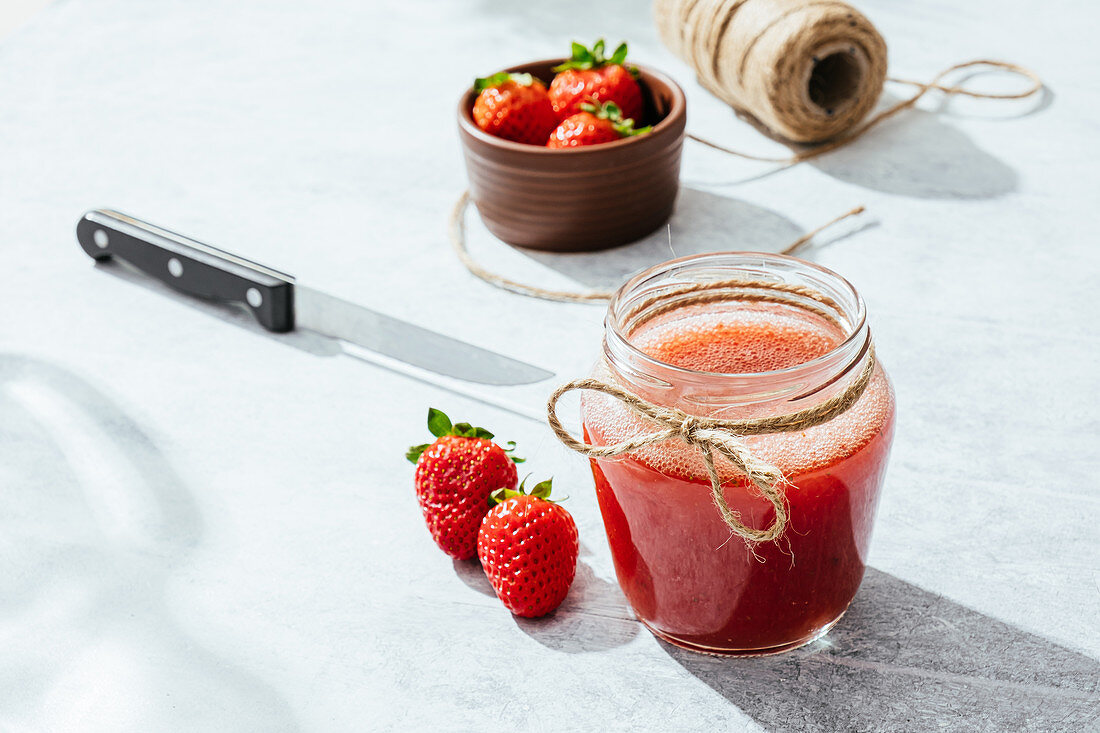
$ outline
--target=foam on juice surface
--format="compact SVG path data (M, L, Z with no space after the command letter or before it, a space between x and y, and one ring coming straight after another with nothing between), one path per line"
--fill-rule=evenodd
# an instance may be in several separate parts
M717 310L713 308L693 313L686 309L672 312L673 317L644 323L631 338L632 344L648 355L663 362L698 371L721 373L751 373L783 369L804 363L825 354L842 342L845 337L837 327L823 319L814 317L801 310L770 304L741 306L734 310Z
M727 307L708 305L682 308L642 324L630 337L632 344L656 360L696 371L726 373L751 373L790 368L825 354L845 340L838 327L799 308L767 303ZM831 466L859 450L886 425L891 412L890 385L879 368L867 389L852 408L826 424L800 431L748 437L745 441L758 457L773 463L789 477ZM653 431L653 425L629 411L620 402L599 394L585 397L582 416L590 436L598 443L615 442ZM701 454L678 441L669 441L635 450L631 456L665 475L706 482ZM734 469L723 461L718 462L724 479L740 478ZM689 412L702 413L683 404L674 405ZM715 417L735 417L739 415L714 413Z

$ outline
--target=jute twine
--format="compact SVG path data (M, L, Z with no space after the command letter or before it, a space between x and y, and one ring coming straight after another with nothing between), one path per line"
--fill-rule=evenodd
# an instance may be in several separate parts
M523 283L500 275L484 267L475 260L468 250L465 221L470 201L469 191L464 191L453 207L448 222L448 232L453 249L461 262L473 275L494 286L518 294L558 302L585 303L602 303L610 300L615 293L611 290L593 290L585 292L579 292L549 289ZM866 211L863 206L858 206L814 229L780 250L779 254L789 254L829 227L843 220Z
M1018 99L1032 96L1042 88L1042 81L1033 71L1012 63L983 59L954 64L926 82L887 77L887 46L870 21L851 6L838 0L656 0L653 12L662 42L694 69L702 86L724 102L756 119L775 136L797 143L825 143L785 157L765 157L734 150L689 133L688 137L723 152L752 160L791 164L814 158L850 143L880 123L915 105L929 91L987 99ZM1024 76L1032 82L1024 91L1009 93L984 93L941 83L946 76L960 70L979 67L1002 69ZM861 122L876 105L886 80L916 87L915 93Z
M654 404L616 385L592 378L574 380L558 388L548 399L547 420L558 438L566 447L590 458L614 458L646 446L676 439L700 451L710 483L711 495L721 517L733 533L751 545L780 538L790 520L784 487L787 482L779 468L755 456L742 440L748 436L800 431L828 422L851 408L865 391L872 378L876 362L873 345L868 337L866 364L858 377L840 393L814 406L788 414L741 420L726 420L694 416L676 408ZM646 312L647 320L661 312L690 305L718 301L763 300L786 303L822 314L822 309L805 303L806 298L835 311L838 307L830 298L810 288L758 280L729 280L720 282L692 284L669 290L642 303L631 311L633 315ZM606 445L589 444L575 437L563 426L557 414L557 406L562 396L573 391L596 391L616 399L632 411L655 425L656 431ZM743 523L740 513L730 508L723 490L723 483L715 464L715 453L724 456L771 504L776 515L768 527L759 529Z
M981 59L953 65L937 74L928 83L892 77L887 81L918 87L917 91L911 96L884 109L841 136L827 142L801 150L788 157L760 156L730 148L688 132L687 137L699 143L728 154L750 160L788 165L794 165L847 146L882 122L913 106L930 91L934 90L942 92L949 96L958 95L975 98L1008 100L1028 98L1043 89L1043 83L1036 73L1024 67L1007 62ZM995 68L1014 72L1029 79L1033 83L1022 91L1010 93L986 93L969 90L959 86L944 85L940 83L945 77L960 70L976 67Z

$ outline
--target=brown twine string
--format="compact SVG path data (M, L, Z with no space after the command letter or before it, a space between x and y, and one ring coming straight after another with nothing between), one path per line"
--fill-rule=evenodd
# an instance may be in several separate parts
M468 250L465 223L465 217L470 201L469 190L463 192L453 207L448 220L448 231L451 243L456 255L469 272L486 282L504 290L526 296L559 302L582 303L602 303L610 300L615 291L610 290L596 290L585 292L577 292L548 289L522 283L492 272L474 260ZM779 254L789 254L809 241L824 230L848 218L864 212L864 206L858 206L831 220L802 236L781 250Z
M796 153L788 157L776 157L760 156L732 149L691 133L686 134L692 140L725 153L750 160L791 165L808 160L849 145L882 122L915 105L924 95L933 90L941 91L949 96L958 95L988 99L1020 99L1034 95L1042 89L1043 83L1036 73L1029 69L1007 62L988 60L976 60L954 65L940 72L929 83L891 77L887 81L919 87L918 91L908 98L898 102L876 114L847 134L836 139ZM946 76L956 71L977 66L986 66L1008 70L1030 79L1033 83L1022 92L996 94L976 92L957 86L946 86L938 83Z
M547 400L547 419L556 436L566 447L590 458L613 458L643 447L674 439L699 449L709 478L712 497L723 520L735 534L750 544L774 540L784 533L789 517L783 486L787 482L777 467L755 456L741 439L747 436L799 431L825 423L850 409L866 389L872 378L876 362L873 345L869 341L866 364L858 377L843 391L815 406L786 415L740 420L727 420L697 417L675 408L656 405L618 386L592 378L574 380L558 388ZM618 400L635 413L655 424L659 430L605 446L590 444L576 438L565 429L557 415L557 404L569 391L598 391ZM771 503L776 512L771 526L761 529L746 526L738 512L730 508L722 490L722 481L715 465L715 453L722 455ZM779 284L763 281L727 281L720 283L698 284L698 290L725 290L732 287L768 288ZM836 305L826 296L804 287L799 293L826 305ZM677 308L703 301L701 295L676 302ZM724 300L743 300L745 293L725 292ZM651 305L670 296L662 293L646 302ZM802 308L805 304L796 300L772 297Z
M776 302L796 305L805 310L815 313L839 328L844 327L830 311L840 312L840 306L831 298L811 288L794 284L760 280L738 278L711 282L688 283L665 289L657 296L644 300L632 308L622 319L630 325L630 334L649 320L686 305L696 305L734 300L756 302ZM725 291L730 289L749 290L762 289L771 293L738 292L735 298ZM802 296L827 307L822 308L803 302L798 302L790 296ZM680 297L694 293L699 293L688 299Z

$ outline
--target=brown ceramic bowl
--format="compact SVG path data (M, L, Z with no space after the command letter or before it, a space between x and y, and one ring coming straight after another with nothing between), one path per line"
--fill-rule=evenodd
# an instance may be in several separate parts
M663 225L671 216L677 194L681 153L686 123L686 102L681 88L665 74L637 65L645 102L644 118L637 126L652 124L655 128L648 134L597 145L557 150L503 140L479 130L471 117L476 94L471 88L463 95L458 108L459 127L472 197L487 228L500 239L511 244L535 249L558 251L586 251L602 249L635 241ZM554 59L508 68L507 72L530 73L548 85L554 75L552 68L566 59Z

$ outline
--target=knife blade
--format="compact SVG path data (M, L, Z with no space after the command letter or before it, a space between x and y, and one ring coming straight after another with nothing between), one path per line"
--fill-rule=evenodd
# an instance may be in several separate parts
M96 261L117 258L182 293L209 300L243 304L264 328L276 334L304 328L342 341L349 354L392 367L394 362L438 374L448 379L493 386L529 385L553 377L553 372L412 324L299 284L293 276L113 210L99 209L86 212L77 224L77 240L85 252Z

